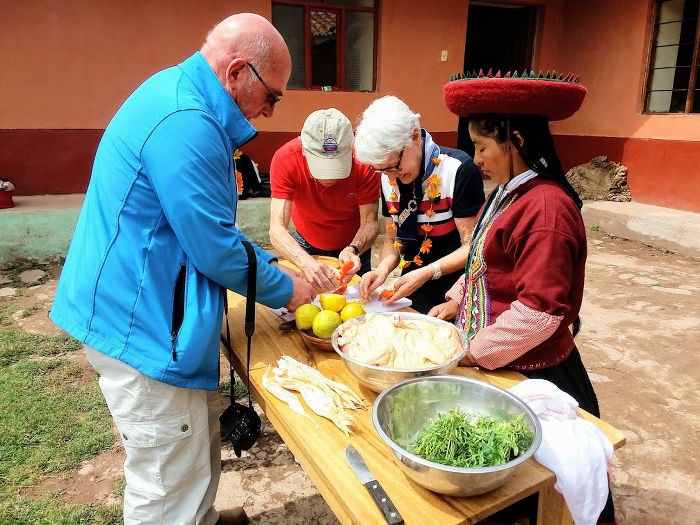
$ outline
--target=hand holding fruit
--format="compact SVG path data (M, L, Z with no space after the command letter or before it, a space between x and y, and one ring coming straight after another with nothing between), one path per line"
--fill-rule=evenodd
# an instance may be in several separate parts
M341 263L340 268L338 274L338 278L340 282L340 287L334 291L335 294L343 294L347 289L347 282L353 277L349 273L354 269L354 264L351 260L347 260Z
M364 300L369 300L371 293L375 291L380 286L385 282L387 275L382 273L378 268L363 274L359 289L360 295Z
M414 270L403 275L394 282L394 287L393 292L384 302L384 304L389 305L402 298L409 296L429 280L432 275L432 271L429 271L429 276L426 272L418 270Z
M358 255L356 255L350 248L344 248L339 254L340 268L344 278L341 278L341 284L345 284L361 269L361 261Z
M317 293L324 292L331 290L335 290L340 284L336 271L327 264L320 262L310 256L302 263L301 269L307 279L315 289Z

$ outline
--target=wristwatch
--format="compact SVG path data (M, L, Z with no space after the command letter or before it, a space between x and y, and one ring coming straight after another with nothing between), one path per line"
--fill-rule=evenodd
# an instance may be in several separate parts
M360 255L360 251L358 247L354 244L350 244L346 247L352 250L354 254L358 256Z

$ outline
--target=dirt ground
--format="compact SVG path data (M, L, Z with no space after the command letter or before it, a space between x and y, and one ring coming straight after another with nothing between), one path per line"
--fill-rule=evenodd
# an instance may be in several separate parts
M700 261L596 232L589 232L589 252L585 297L581 315L583 326L577 342L598 394L603 418L626 433L627 444L614 455L609 466L619 525L659 524L684 525L698 522L700 511L700 396L697 387L700 358L697 351L700 329ZM239 459L227 448L222 455L224 472L217 500L218 508L244 505L253 524L328 524L338 522L270 424L265 419L264 434L254 448ZM116 444L112 450L86 463L68 479L47 479L43 488L62 489L65 500L75 502L107 502L114 498L112 489L121 476L123 450ZM58 332L47 317L59 269L55 269L47 281L40 285L18 289L18 295L0 297L0 303L13 302L23 309L15 315L17 325L28 331L47 333ZM0 292L11 285L0 283ZM75 356L88 368L83 356Z

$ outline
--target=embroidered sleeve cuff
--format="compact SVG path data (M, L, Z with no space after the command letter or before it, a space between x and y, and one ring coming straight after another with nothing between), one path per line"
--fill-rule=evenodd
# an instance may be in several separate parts
M461 304L464 296L465 290L465 278L464 273L454 284L448 291L445 295L445 300L454 300L457 304Z
M495 323L480 330L470 342L470 353L478 365L491 370L505 366L546 340L557 330L564 316L556 316L532 309L518 301L514 301L508 310L499 316Z

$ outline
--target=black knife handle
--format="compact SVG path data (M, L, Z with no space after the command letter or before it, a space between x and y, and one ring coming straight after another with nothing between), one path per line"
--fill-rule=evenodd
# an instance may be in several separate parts
M377 505L383 513L388 524L393 525L397 525L405 522L394 505L378 481L374 480L364 484L374 499Z

